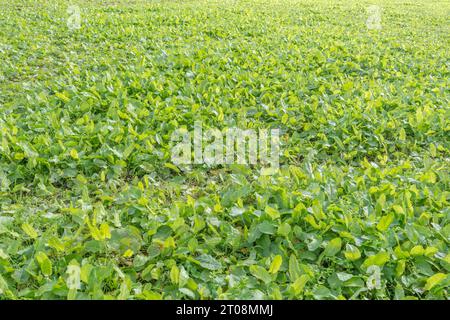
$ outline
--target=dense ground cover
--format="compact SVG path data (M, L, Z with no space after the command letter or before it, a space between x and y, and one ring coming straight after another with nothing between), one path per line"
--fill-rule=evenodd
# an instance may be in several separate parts
M0 1L0 298L43 299L93 299L215 298L374 299L429 298L448 299L450 260L449 251L449 66L448 1L257 1L75 1L81 12L81 29L67 27L72 14L66 1ZM170 156L170 133L183 126L191 130L195 120L201 120L205 127L280 128L281 136L280 172L263 177L256 166L173 167ZM367 30L367 6L375 3L382 8L382 30Z

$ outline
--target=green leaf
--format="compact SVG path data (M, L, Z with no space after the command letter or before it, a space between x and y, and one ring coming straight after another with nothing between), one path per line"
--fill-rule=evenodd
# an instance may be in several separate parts
M347 81L349 82L345 82L342 87L344 91L351 91L353 89L353 85L354 85L352 81Z
M275 234L275 226L271 223L268 221L264 221L261 223L257 225L258 229L261 233L266 234L272 235Z
M399 134L399 140L401 141L405 141L406 139L406 131L403 129L405 128L401 128Z
M173 265L170 272L170 278L172 283L174 284L178 284L179 282L179 278L180 272L179 268L175 265Z
M190 278L189 279L189 275L185 268L182 266L180 267L178 283L180 287L181 287L185 286L188 282Z
M274 220L280 217L280 214L278 210L269 206L266 206L265 210L265 214L266 213Z
M397 263L396 267L395 271L396 269L396 276L399 277L404 273L406 266L406 261L404 260L399 260Z
M377 229L381 232L383 232L387 230L394 219L394 215L393 214L389 214L387 215L382 217L377 225Z
M60 92L56 92L55 95L59 98L66 103L70 101L70 100L64 93Z
M52 264L50 260L47 255L43 252L38 252L35 257L40 267L41 271L44 275L49 276L52 274Z
M38 237L38 233L37 232L31 225L27 223L23 223L21 227L24 232L30 237L33 239L36 239Z
M402 207L398 205L393 205L393 207L392 207L394 211L398 214L404 214L404 210L403 207Z
M287 223L283 223L279 225L277 232L279 235L287 237L291 231L291 226Z
M71 149L70 151L70 155L73 159L78 160L79 158L79 157L78 153L76 149Z
M410 254L413 256L417 256L424 255L425 251L425 250L422 245L416 245L418 246L414 246L410 251Z
M437 273L432 276L428 278L425 285L424 290L428 291L430 290L447 278L447 275L443 273Z
M282 257L280 255L276 255L273 260L270 266L269 271L270 273L275 274L278 272L282 264Z
M289 261L289 274L291 281L295 281L297 279L301 276L300 265L297 259L294 254L291 254Z
M333 256L337 254L341 249L342 244L342 240L341 239L337 237L328 242L327 246L325 247L324 254L326 256Z
M361 267L364 269L368 268L370 266L375 265L381 267L386 263L388 262L390 258L388 253L384 252L380 252L367 258L366 259L363 263Z
M180 169L171 163L165 163L164 166L170 169L171 169L177 173L180 173L181 172Z
M8 289L9 289L8 286L7 282L4 279L0 273L0 295L5 294Z
M3 249L0 248L0 259L2 259L7 260L9 257L9 255L4 252Z
M295 280L295 281L291 286L293 289L296 296L300 294L303 290L306 284L309 280L310 279L308 275L304 274Z
M70 291L71 290L75 291L79 289L80 289L81 270L76 260L72 260L67 267L66 272L67 275L66 284ZM86 279L84 279L87 284L88 280L86 275L85 275ZM85 266L83 266L83 269L85 269Z
M187 288L180 288L179 291L184 294L191 299L195 299L196 297L195 298L195 293L191 290Z
M222 268L222 266L220 262L211 256L207 254L203 254L196 259L203 268L210 270L218 270Z
M361 256L361 254L359 250L356 246L350 244L346 244L346 249L344 253L345 258L351 261L355 261L359 259Z
M252 265L249 269L252 275L261 280L266 284L270 283L272 280L272 278L270 274L267 270L260 266L256 265Z

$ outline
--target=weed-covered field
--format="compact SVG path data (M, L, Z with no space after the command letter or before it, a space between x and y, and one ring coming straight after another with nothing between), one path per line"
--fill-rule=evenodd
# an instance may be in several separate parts
M444 299L449 299L450 181L449 1L218 0L214 1L20 1L0 0L0 299ZM171 160L171 134L180 127L192 131L195 121L202 121L204 128L280 129L280 170L264 176L259 165L175 165ZM375 4L381 8L381 28L368 28L368 7Z

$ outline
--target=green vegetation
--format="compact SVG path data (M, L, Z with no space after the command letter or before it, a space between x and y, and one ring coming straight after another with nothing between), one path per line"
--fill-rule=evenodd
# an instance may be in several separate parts
M448 299L450 261L449 158L449 1L335 1L316 0L226 1L74 1L81 13L81 28L68 28L74 11L67 11L68 1L0 1L0 299L404 299ZM195 120L201 120L204 127L279 128L281 133L280 171L275 175L261 176L258 166L208 166L175 167L171 162L171 133L182 127L192 130ZM382 7L382 30L367 29L367 7L373 3Z

